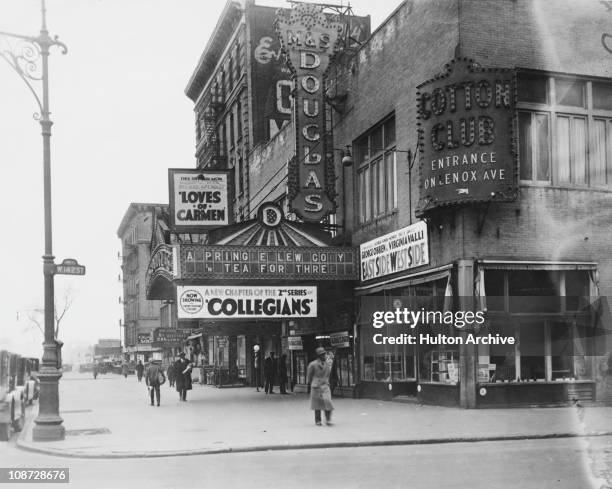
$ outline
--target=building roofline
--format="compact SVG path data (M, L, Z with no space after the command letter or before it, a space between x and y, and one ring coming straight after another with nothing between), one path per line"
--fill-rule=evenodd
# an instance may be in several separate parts
M125 212L120 224L117 230L117 236L121 239L130 221L135 217L138 212L142 212L151 211L157 208L168 208L168 204L154 203L145 203L131 202Z
M227 0L226 4L199 60L196 67L189 80L184 92L194 103L197 100L198 96L206 81L213 73L203 73L212 63L215 67L218 61L214 59L215 50L225 24L231 21L231 13L233 9L241 12L245 10L245 0ZM252 3L252 0L246 0L247 2Z

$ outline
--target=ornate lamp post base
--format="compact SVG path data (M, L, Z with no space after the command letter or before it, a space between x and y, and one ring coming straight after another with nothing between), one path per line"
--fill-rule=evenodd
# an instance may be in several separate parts
M40 384L39 411L32 434L33 441L59 441L65 439L65 429L62 424L63 420L59 415L59 379L62 375L61 371L57 368L60 352L61 343L53 342L45 342L41 370L38 377Z

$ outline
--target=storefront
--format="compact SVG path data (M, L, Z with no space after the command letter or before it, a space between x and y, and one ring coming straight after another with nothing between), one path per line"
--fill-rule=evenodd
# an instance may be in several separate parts
M482 293L486 298L487 322L481 333L515 338L514 344L491 345L479 345L477 371L478 405L483 407L510 404L549 404L596 400L597 358L605 352L605 339L604 316L609 315L606 301L599 298L597 264L590 262L539 262L480 260L478 264L480 280L484 285Z
M160 244L150 260L158 266L151 267L147 283L148 296L152 298L162 294L165 299L176 300L180 327L186 321L197 324L201 351L197 358L207 383L218 385L256 385L254 362L254 345L259 346L260 386L263 378L263 361L270 352L274 352L277 359L284 353L288 356L288 376L290 384L299 389L305 385L305 367L313 357L316 346L324 346L334 351L338 359L337 365L339 387L349 395L354 379L355 362L353 352L354 304L351 287L358 276L358 257L356 248L331 246L329 234L321 231L320 227L286 220L281 209L273 204L263 204L256 219L209 231L207 244ZM302 349L299 353L289 347L289 337L302 339ZM163 260L155 259L156 255L162 253L167 257ZM345 333L338 342L338 333Z

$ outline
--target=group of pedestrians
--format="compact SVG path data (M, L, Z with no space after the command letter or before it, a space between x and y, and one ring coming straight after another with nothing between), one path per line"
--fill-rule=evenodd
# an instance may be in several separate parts
M265 359L263 369L265 381L264 389L267 394L275 394L273 388L277 379L281 395L282 394L288 394L287 389L288 380L287 369L287 355L283 353L278 361L275 357L275 352L271 351ZM256 389L259 391L259 384Z
M328 356L325 348L319 347L315 349L316 359L309 363L307 370L307 381L310 397L310 408L314 411L315 425L322 426L321 410L324 412L326 425L331 426L333 407L330 383L333 359ZM181 352L178 359L169 365L167 375L170 387L174 386L179 394L179 401L186 401L187 391L192 389L192 382L191 373L193 365L186 357L185 353ZM281 394L287 394L287 354L282 354L279 360L275 359L275 354L272 350L264 360L265 394L274 394L273 386L277 377L279 381ZM146 369L140 360L137 365L136 370L139 383L144 375L146 384L149 390L151 406L160 406L160 386L166 382L166 375L163 370L160 360L153 360ZM259 349L255 349L255 363L256 374L259 367ZM257 389L259 392L259 380L257 380Z
M175 387L179 395L179 400L187 402L187 391L192 389L192 381L191 374L193 367L192 363L187 359L185 353L181 352L178 359L168 366L167 376L162 367L160 360L152 360L147 367L145 373L145 368L141 361L137 363L136 370L139 383L144 376L146 385L149 390L151 407L155 405L160 406L160 388L168 379L170 387Z

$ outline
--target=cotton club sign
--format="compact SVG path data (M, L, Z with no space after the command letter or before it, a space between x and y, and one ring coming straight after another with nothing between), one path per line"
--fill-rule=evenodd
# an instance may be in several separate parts
M515 200L517 193L517 174L516 140L514 136L515 75L512 70L477 67L471 59L459 58L447 64L445 72L418 86L417 98L419 123L420 169L420 197L417 211L422 215L429 210L445 205L473 202L508 201Z
M332 156L329 151L325 128L325 117L323 76L328 67L330 59L335 50L342 27L336 16L323 13L321 5L300 3L290 10L281 10L277 11L276 29L295 81L294 105L294 121L296 132L296 149L295 156L289 167L289 200L291 210L304 220L317 222L335 210L335 182Z

